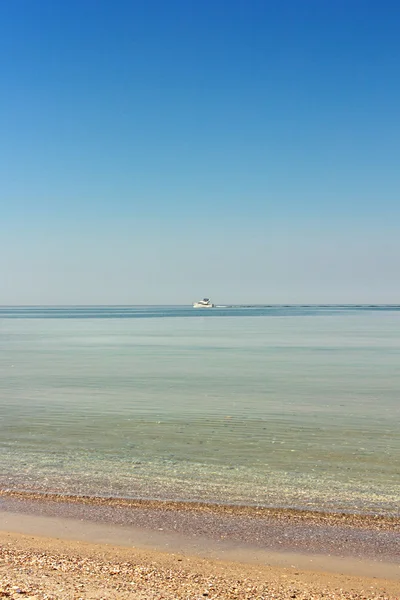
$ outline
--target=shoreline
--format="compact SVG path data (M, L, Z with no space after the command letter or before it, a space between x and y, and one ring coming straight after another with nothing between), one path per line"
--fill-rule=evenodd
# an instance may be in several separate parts
M140 547L156 551L178 552L208 558L227 558L246 563L285 565L288 561L295 562L299 568L313 568L317 563L321 569L333 572L340 570L349 574L381 576L400 580L400 519L376 515L353 515L345 513L325 513L241 506L162 501L154 501L28 493L0 490L0 529L19 533L99 543L106 541L116 546Z
M142 549L59 539L0 531L0 592L3 597L16 598L24 597L28 600L83 599L104 599L131 598L136 600L219 599L256 600L285 599L312 600L327 598L334 600L397 600L400 594L400 582L383 579L328 573L321 570L307 571L290 566L286 567L248 564L190 556L172 552L168 553Z
M224 514L262 518L270 517L277 518L283 518L292 522L319 522L332 525L341 524L348 524L354 527L360 527L371 526L376 528L400 531L400 515L388 515L388 514L317 510L313 509L278 507L272 507L253 505L189 501L181 500L128 498L113 496L97 496L66 494L51 492L23 491L0 488L0 501L15 501L64 503L81 505L117 507L135 509L168 510L193 513Z
M134 600L280 600L294 599L303 600L400 600L400 520L393 517L325 513L240 506L162 501L135 500L16 492L0 489L0 596L16 599L23 597L30 600L112 600L123 597Z
M198 529L190 534L157 527L124 525L63 516L51 516L44 514L31 514L19 512L0 511L0 531L27 536L37 536L60 540L67 542L86 543L94 545L105 544L118 548L133 548L137 550L160 553L177 554L205 559L221 560L243 565L267 565L282 568L295 568L299 570L337 573L350 576L369 577L398 581L400 586L400 564L383 556L373 558L355 554L331 554L323 545L318 548L319 552L312 552L310 547L300 548L293 546L275 548L271 545L265 544L261 546L232 540L226 535L218 539L202 533L198 523L189 522L191 526L196 525Z

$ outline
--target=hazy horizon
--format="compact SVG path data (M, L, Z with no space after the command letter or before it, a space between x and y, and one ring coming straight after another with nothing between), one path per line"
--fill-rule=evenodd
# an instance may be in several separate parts
M191 304L104 304L43 304L39 305L17 304L12 305L0 305L0 309L15 308L104 308L131 308L154 307L160 308L169 307L185 308L191 306ZM243 303L233 304L217 304L215 308L248 307L259 307L269 306L273 307L286 306L290 307L303 306L318 307L323 306L342 307L340 306L369 307L400 307L400 303L351 303L298 303L294 304L276 303Z

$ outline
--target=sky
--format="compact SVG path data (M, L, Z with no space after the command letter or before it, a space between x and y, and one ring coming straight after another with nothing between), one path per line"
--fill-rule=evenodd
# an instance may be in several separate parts
M400 303L400 2L389 0L201 0L67 0L4 0L0 2L0 304L187 304L206 295L217 303Z

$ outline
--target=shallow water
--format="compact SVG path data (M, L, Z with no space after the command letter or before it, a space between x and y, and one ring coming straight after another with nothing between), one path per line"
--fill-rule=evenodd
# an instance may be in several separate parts
M97 495L178 499L400 514L400 307L276 307L228 307L197 311L189 307L120 307L0 308L0 487Z

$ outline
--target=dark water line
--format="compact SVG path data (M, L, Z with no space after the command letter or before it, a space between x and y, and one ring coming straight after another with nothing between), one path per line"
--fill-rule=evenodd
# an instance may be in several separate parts
M344 304L340 305L329 304L317 305L308 304L296 305L279 305L231 305L217 306L212 309L194 309L190 306L4 306L0 307L0 319L128 319L132 319L176 317L185 318L241 317L302 316L322 316L360 312L400 312L400 305L375 305L371 304L355 305Z

